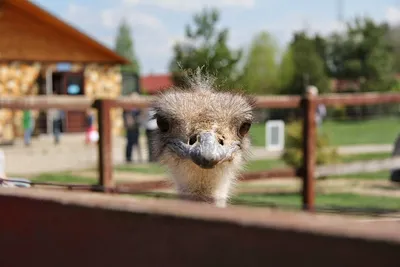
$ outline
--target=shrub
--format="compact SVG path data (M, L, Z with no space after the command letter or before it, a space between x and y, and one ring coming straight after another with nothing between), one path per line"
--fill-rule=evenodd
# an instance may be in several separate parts
M282 158L288 165L296 168L301 167L303 158L302 148L303 150L302 129L302 122L298 121L289 124L286 128L285 150L282 156ZM339 157L337 152L335 148L329 148L329 140L328 136L318 133L317 137L316 152L316 164L319 165L333 163L339 162Z
M342 105L337 105L339 106L334 106L331 110L330 114L329 114L332 118L336 119L340 119L341 120L346 119L346 107Z

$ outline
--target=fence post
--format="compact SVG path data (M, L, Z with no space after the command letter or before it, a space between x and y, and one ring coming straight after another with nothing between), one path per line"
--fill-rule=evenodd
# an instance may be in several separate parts
M95 102L95 106L97 109L98 119L97 117L98 125L99 136L98 147L98 161L99 181L99 185L102 186L104 191L110 190L113 185L112 168L112 151L111 116L112 100L108 99L97 99Z
M303 180L302 199L303 209L309 211L313 211L315 199L314 184L315 177L314 176L316 161L316 120L315 116L316 112L316 103L315 98L316 92L316 87L310 85L307 89L305 97L303 99L303 167L303 172L302 176Z

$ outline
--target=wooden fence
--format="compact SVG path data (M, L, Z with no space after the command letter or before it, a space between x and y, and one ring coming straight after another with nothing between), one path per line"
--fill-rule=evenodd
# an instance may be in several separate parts
M315 116L317 105L322 103L328 106L341 105L352 106L388 103L400 103L400 93L368 93L346 94L328 94L317 96L308 93L303 96L256 96L256 108L266 109L271 108L279 109L290 108L300 108L303 113L303 166L296 170L291 168L243 174L241 180L246 180L296 176L302 178L302 201L304 210L314 211L315 201L314 182L316 177L337 174L348 174L360 172L369 172L381 170L389 170L400 165L400 158L390 158L382 160L366 161L347 164L316 166L316 123ZM144 108L149 106L152 97L139 96L135 97L123 97L115 99L92 99L76 96L33 96L20 98L1 97L0 102L0 108L15 109L33 109L45 110L53 108L65 110L85 110L92 107L96 108L98 112L98 128L99 132L98 153L99 157L98 164L99 178L98 185L94 186L56 184L56 185L107 192L117 191L121 189L130 190L143 190L169 186L165 181L159 181L140 184L127 184L115 185L112 174L112 140L110 111L114 108Z
M322 266L326 267L349 266L374 266L397 267L399 263L400 237L398 221L343 217L337 215L315 214L266 210L262 208L232 207L223 210L210 205L174 200L155 201L151 199L134 199L125 197L79 192L63 192L50 190L10 188L0 188L0 201L3 215L0 221L0 266L9 267L29 266L52 267L79 267L172 266L176 267L185 266L197 267L210 266Z

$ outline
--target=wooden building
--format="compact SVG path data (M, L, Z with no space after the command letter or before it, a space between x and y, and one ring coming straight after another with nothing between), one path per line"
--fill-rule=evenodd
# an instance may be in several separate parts
M40 7L27 0L0 0L0 96L20 96L41 94L82 95L95 98L106 97L112 98L120 95L122 88L122 77L119 65L129 63L127 59L121 57L111 50ZM5 109L0 109L0 143L22 135L22 111L13 112ZM85 127L85 112L67 112L65 122L65 132L82 132ZM38 132L47 133L52 133L52 112L35 113ZM122 126L121 110L113 110L113 133L119 132ZM57 70L60 63L70 66L67 71Z

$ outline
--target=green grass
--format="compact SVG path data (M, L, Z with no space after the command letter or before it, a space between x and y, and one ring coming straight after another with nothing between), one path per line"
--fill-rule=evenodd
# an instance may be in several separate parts
M399 198L380 196L371 196L347 193L333 193L331 194L317 194L315 201L317 207L331 209L342 209L356 207L362 209L381 209L400 210L400 202ZM301 208L301 196L297 193L287 193L283 194L275 193L268 193L256 194L252 193L250 194L241 194L232 200L233 204L241 205L256 206L262 205L283 206L294 208Z
M287 166L283 160L279 159L269 159L267 160L258 160L250 161L247 165L245 171L264 171L270 169L278 168L282 168L287 167Z
M348 145L371 144L393 144L400 131L400 118L390 117L388 118L384 118L361 121L344 121L340 122L330 121L325 122L322 127L322 131L328 134L332 145Z
M335 146L348 145L375 144L392 144L395 140L400 131L400 119L395 117L391 117L387 118L383 118L359 121L325 121L320 129L324 133L328 134L331 145ZM255 146L265 146L265 124L254 124L249 132L252 139L252 144Z
M260 146L265 147L265 141L266 135L265 124L253 124L250 129L250 132L251 142L253 146Z
M38 182L53 182L62 183L81 184L92 184L97 183L97 179L96 179L85 177L74 175L67 172L63 172L65 173L44 173L34 177L30 178L31 181Z
M315 202L317 210L326 211L335 210L345 212L347 212L352 209L357 209L372 213L377 211L382 212L395 212L400 211L400 203L399 198L380 196L375 196L361 195L349 193L333 193L329 194L317 194L316 197ZM301 201L301 195L298 193L244 193L234 196L230 201L230 205L251 206L274 207L286 209L298 210L302 208ZM137 195L131 195L136 197L168 199L176 199L178 195L171 193L145 193Z
M161 166L158 164L150 163L152 164L134 165L124 165L118 166L114 169L117 171L133 172L147 174L162 174L166 172L165 168L162 166Z

